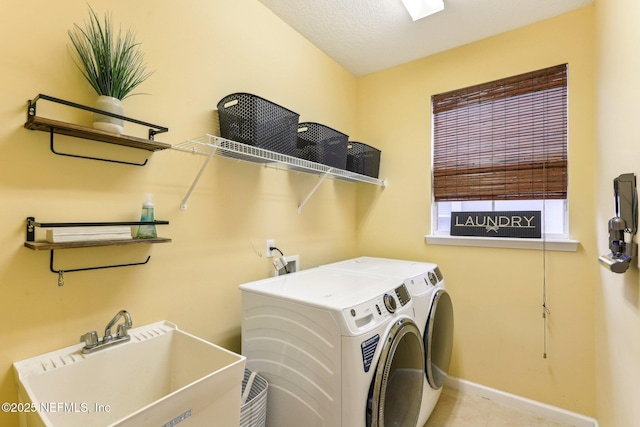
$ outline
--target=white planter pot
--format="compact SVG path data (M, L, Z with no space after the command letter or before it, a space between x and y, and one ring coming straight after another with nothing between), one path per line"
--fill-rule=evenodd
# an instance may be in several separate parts
M124 124L123 120L99 114L94 114L94 118L93 127L96 129L113 133L122 134L124 130ZM113 97L100 95L97 99L95 104L95 108L104 111L120 115L123 115L124 111L120 100Z

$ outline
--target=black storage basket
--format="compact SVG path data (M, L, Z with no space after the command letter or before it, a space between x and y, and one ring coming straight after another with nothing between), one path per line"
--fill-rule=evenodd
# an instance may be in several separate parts
M359 142L349 141L347 148L347 157L346 170L375 178L379 178L379 170L381 151L369 145Z
M219 113L220 128L221 136L227 139L283 154L291 156L296 156L297 129L299 114L258 96L247 93L235 93L226 96L220 100L217 106Z
M346 160L348 137L349 136L322 124L311 122L305 122L298 125L298 130L296 156L303 159L342 169L346 169Z

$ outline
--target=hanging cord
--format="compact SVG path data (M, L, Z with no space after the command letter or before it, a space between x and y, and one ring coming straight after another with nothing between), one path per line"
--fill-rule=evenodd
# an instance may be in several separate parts
M547 316L551 313L546 304L546 253L545 240L543 236L543 297L542 306L543 328L543 358L547 359Z
M280 267L285 269L286 274L290 274L290 272L287 267L288 262L287 262L283 252L278 248L273 246L268 249L272 251L274 250L278 251L281 255L280 260L282 263L282 267ZM277 269L278 266L277 266L274 261L274 265Z
M546 269L546 199L546 161L543 164L543 175L545 178L545 190L543 195L542 216L542 265L543 269L542 292L542 307L543 329L543 358L547 359L547 316L551 313L547 306L547 287L546 278L547 274Z

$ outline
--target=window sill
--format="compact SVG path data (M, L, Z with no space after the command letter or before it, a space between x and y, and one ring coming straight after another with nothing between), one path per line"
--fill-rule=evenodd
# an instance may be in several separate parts
M578 250L579 241L568 239L534 239L512 238L497 238L469 237L438 235L425 235L425 243L432 245L446 245L457 246L480 247L505 248L539 250L564 251L574 252Z

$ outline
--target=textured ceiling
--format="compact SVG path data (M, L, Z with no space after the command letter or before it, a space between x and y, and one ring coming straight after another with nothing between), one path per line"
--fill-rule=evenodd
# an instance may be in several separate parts
M589 4L595 0L445 0L445 10L417 21L412 21L401 0L259 0L279 17L319 48L355 75L360 76L427 56L558 15Z

